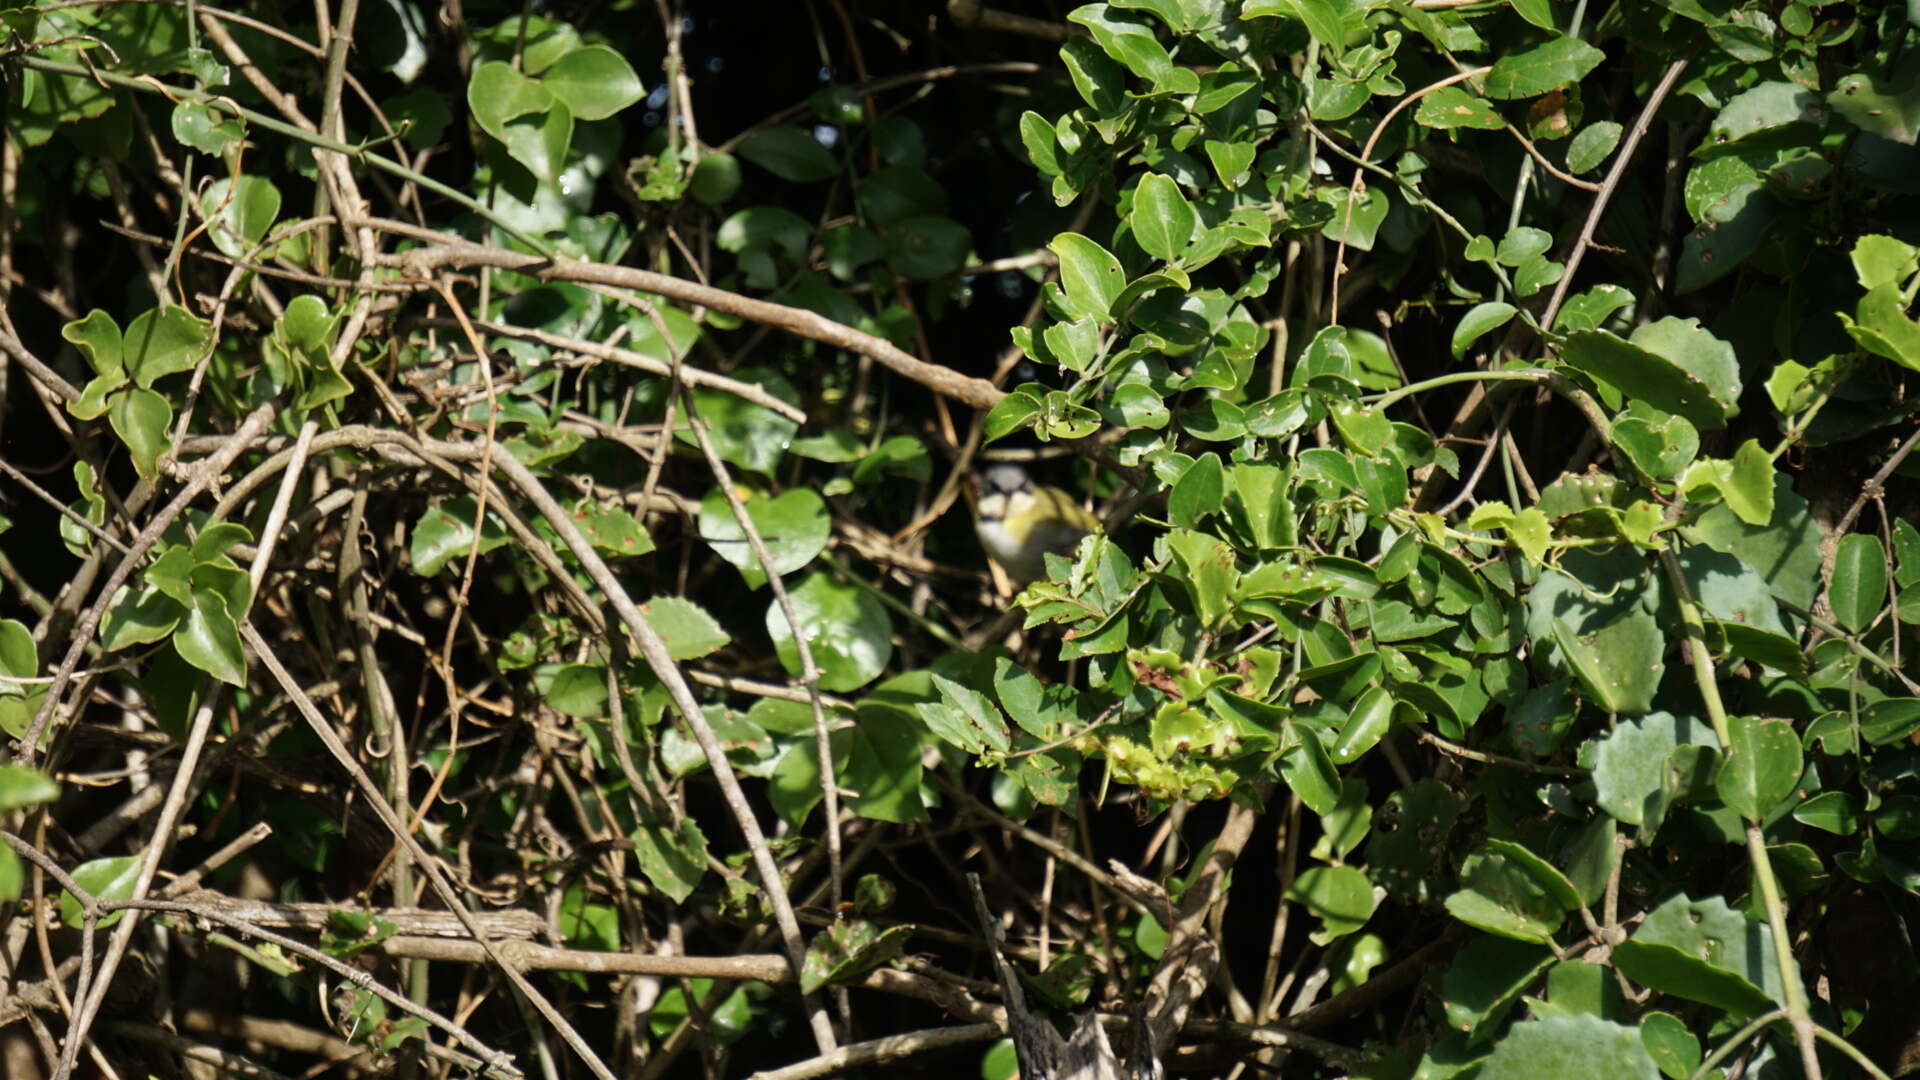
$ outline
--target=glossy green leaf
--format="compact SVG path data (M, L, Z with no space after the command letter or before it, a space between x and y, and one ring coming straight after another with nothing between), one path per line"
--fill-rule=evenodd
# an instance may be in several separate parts
M1602 51L1576 38L1556 37L1531 48L1502 54L1495 62L1485 79L1485 92L1490 97L1502 100L1533 97L1576 83L1596 67L1606 56Z
M200 194L198 204L200 212L209 222L209 235L221 252L232 258L258 258L256 248L277 220L281 205L281 195L277 187L264 176L243 175L237 178L216 180Z
M1865 629L1888 602L1886 553L1878 537L1869 534L1855 533L1843 537L1835 549L1832 574L1829 582L1828 599L1836 621L1845 628L1856 633Z
M230 609L226 598L209 590L196 589L184 622L173 635L174 646L182 657L195 667L232 686L244 686L246 682L246 664L245 651L240 639L235 615Z
M1474 96L1459 86L1449 86L1422 97L1416 109L1416 119L1419 124L1438 129L1469 128L1497 130L1505 126L1505 120L1491 103L1482 98Z
M1568 147L1566 161L1568 170L1576 174L1586 173L1596 168L1610 156L1620 140L1623 130L1620 124L1610 121L1602 121L1588 125L1575 135Z
M1162 260L1173 261L1188 247L1196 221L1195 212L1174 181L1156 173L1147 173L1141 180L1134 194L1133 208L1129 218L1136 239L1147 253Z
M698 884L707 869L707 842L701 827L690 817L686 817L675 830L659 825L642 826L630 834L636 861L648 882L677 905L684 902Z
M475 544L473 526L478 506L472 497L460 497L428 509L415 524L410 545L411 566L414 573L424 577L435 576L455 559L464 561ZM478 545L481 555L508 544L511 537L493 510L489 510L483 525Z
M1893 142L1913 144L1920 135L1920 84L1909 78L1905 86L1883 81L1871 72L1853 72L1839 77L1825 100L1832 109L1862 130Z
M1655 990L1722 1008L1737 1017L1750 1016L1776 1007L1782 995L1773 944L1764 926L1715 897L1695 901L1683 895L1671 898L1651 912L1628 941L1616 947L1613 960L1627 977Z
M37 769L17 764L0 764L0 811L12 810L48 802L58 798L61 789L53 779Z
M798 127L781 125L761 128L741 139L735 149L740 156L790 182L807 183L828 179L838 173L839 166L832 153L807 131Z
M1331 753L1332 760L1337 764L1347 764L1360 758L1379 742L1391 725L1395 704L1391 694L1383 686L1373 686L1362 694L1349 710L1347 719L1340 731Z
M723 461L769 476L784 456L798 428L798 423L779 412L719 390L703 387L693 390L694 405L700 417L708 426L708 436ZM800 395L783 375L766 369L743 369L732 374L735 379L757 385L774 397L797 406ZM675 433L682 443L697 445L690 430Z
M1735 715L1727 718L1732 742L1715 777L1715 787L1726 805L1755 823L1765 821L1775 806L1791 794L1799 781L1802 765L1800 742L1789 722L1782 719Z
M540 75L540 84L568 108L576 119L590 121L607 119L642 99L646 93L633 68L621 54L603 45L589 45L563 55Z
M656 597L640 605L640 612L666 645L669 656L675 660L697 659L710 654L730 643L732 639L706 610L697 604L682 597Z
M1713 746L1716 741L1710 729L1701 721L1658 711L1635 720L1623 722L1593 743L1591 761L1598 806L1619 821L1635 825L1656 825L1663 819L1669 801L1667 761L1674 748L1687 745Z
M158 461L171 447L172 411L165 397L154 391L142 388L134 388L114 397L109 404L108 417L115 432L127 447L136 469L141 476L150 479L158 476Z
M1462 357L1475 341L1488 332L1506 324L1518 310L1510 304L1499 301L1490 301L1477 305L1462 316L1453 333L1450 352L1457 359Z
M1485 1042L1525 991L1556 962L1553 953L1542 945L1484 933L1469 940L1443 974L1440 990L1449 1029L1464 1033L1470 1045Z
M755 489L736 486L748 516L773 560L773 571L782 576L807 565L825 546L832 527L825 504L818 492L800 487L773 498ZM767 578L723 492L715 488L702 501L698 520L700 536L715 552L737 567L750 588L759 588Z
M1663 1074L1673 1080L1689 1080L1703 1057L1699 1042L1678 1017L1666 1012L1654 1011L1641 1016L1640 1031L1642 1044Z
M840 583L828 574L815 572L789 591L802 634L806 634L815 664L820 668L820 688L837 693L858 689L878 676L892 657L892 621L885 607L871 594L855 586ZM794 632L778 604L769 604L764 622L781 662L790 674L800 675L800 655L794 643Z
M1658 1080L1659 1070L1642 1042L1639 1029L1594 1016L1574 1016L1519 1022L1498 1042L1478 1073L1479 1080L1538 1080L1542 1077L1605 1076L1615 1080Z
M1860 812L1854 797L1846 791L1826 791L1808 798L1795 807L1792 813L1794 819L1804 824L1838 835L1848 835L1858 830L1861 820Z
M586 664L565 664L552 674L552 679L543 695L543 701L563 715L584 718L594 718L604 714L609 697L607 674L605 666Z
M69 871L76 885L85 890L97 901L125 900L131 898L139 873L139 858L135 856L114 856L85 862ZM62 890L59 903L62 921L71 929L81 929L86 925L82 901L69 891ZM118 922L125 912L114 912L93 925L98 929L104 929Z
M1125 273L1117 259L1097 243L1077 233L1061 233L1048 246L1059 259L1061 284L1067 299L1077 313L1103 324L1112 322L1112 305L1126 285Z
M1288 899L1301 903L1308 912L1321 920L1321 928L1308 935L1317 944L1323 945L1360 929L1370 918L1376 905L1371 883L1360 869L1343 866L1315 866L1302 871L1285 894Z

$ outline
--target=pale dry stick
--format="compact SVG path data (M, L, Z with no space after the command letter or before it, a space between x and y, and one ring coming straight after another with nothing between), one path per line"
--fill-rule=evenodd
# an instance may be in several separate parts
M407 848L408 853L427 877L439 899L457 918L524 998L531 1003L600 1080L615 1080L611 1072L562 1014L500 953L495 943L476 922L438 864L408 831L404 821L342 740L249 620L239 623L243 641L281 687L337 763L348 772L365 799L391 833Z
M711 442L709 426L696 409L691 393L683 393L688 421L717 484L761 566L764 576L793 634L793 642L801 664L800 682L807 692L813 720L819 764L819 782L823 794L832 904L837 908L845 898L839 820L839 788L833 764L829 729L819 689L821 671L814 662L807 625L801 620L772 557L731 480L728 470Z
M1655 115L1688 63L1684 57L1669 64L1662 78L1639 113L1627 137L1617 152L1613 167L1609 171L1584 221L1575 245L1565 261L1565 268L1552 296L1539 321L1542 329L1551 330L1558 312L1567 295L1586 250L1590 246L1600 220Z
M550 347L621 364L657 376L671 376L672 365L631 350L532 328L514 326L477 318L472 325L494 335L538 342ZM803 410L770 394L762 387L681 363L682 378L689 384L723 391L804 425L809 418ZM421 320L422 325L434 325L440 320Z
M890 342L803 309L765 301L646 270L581 261L559 256L548 258L470 242L461 238L390 219L366 218L353 222L427 242L430 246L375 256L375 263L419 274L446 267L497 267L522 272L545 281L589 282L628 288L722 311L763 325L869 357L902 376L964 404L983 409L994 406L1005 394L988 382L912 356Z
M270 421L275 411L265 404L250 414L223 448L192 466L189 482L132 541L93 604L86 609L74 631L70 647L56 671L46 697L21 741L18 752L21 763L31 765L37 758L39 741L58 701L120 586L130 578L137 564L187 506L220 477Z
M186 901L152 899L100 901L82 892L74 892L102 915L118 911L147 911L215 922L245 935L262 940L326 968L344 980L379 997L395 1007L438 1028L475 1052L473 1057L455 1054L457 1064L472 1070L483 1066L502 1077L516 1078L522 1075L508 1054L489 1047L461 1026L428 1007L415 1003L385 986L366 972L297 939L281 935L223 913ZM429 1051L439 1056L451 1052L429 1044Z
M138 900L148 895L188 798L213 719L221 699L219 684L204 675L203 701L196 711L174 777L155 824L153 837L142 854L131 897ZM70 1076L79 1046L85 1037L138 925L138 918L126 918L116 928L89 993L83 997L68 1034L55 1080ZM250 593L257 593L285 517L318 424L308 420L294 449L293 462L278 492L250 572Z
M1364 172L1357 168L1349 188L1344 221L1332 269L1332 287L1329 299L1327 325L1339 325L1340 285L1346 271L1344 257L1356 202L1365 189ZM1359 154L1362 163L1370 162L1372 151L1387 125L1402 111L1427 95L1449 86L1488 73L1492 67L1481 67L1458 73L1430 84L1400 99L1376 124Z
M209 856L189 872L179 875L157 894L164 899L175 899L194 890L204 877L272 835L273 829L269 823L262 820Z

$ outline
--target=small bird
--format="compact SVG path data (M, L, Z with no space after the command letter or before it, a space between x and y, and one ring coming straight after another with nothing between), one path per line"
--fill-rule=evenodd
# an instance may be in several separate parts
M977 534L985 551L1012 577L1023 584L1045 576L1045 553L1069 554L1083 537L1101 528L1098 519L1061 489L1035 484L1025 470L1016 465L1004 464L989 467L979 477Z

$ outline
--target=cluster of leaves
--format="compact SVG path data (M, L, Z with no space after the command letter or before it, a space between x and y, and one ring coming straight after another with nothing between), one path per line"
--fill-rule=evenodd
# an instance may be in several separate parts
M532 896L576 949L735 953L794 896L839 902L793 974L803 994L856 982L919 941L886 873L840 865L843 829L864 859L890 839L947 875L941 831L1044 817L1106 855L1137 850L1108 801L1170 825L1212 799L1287 823L1278 898L1243 883L1231 909L1298 904L1315 927L1271 938L1234 1018L1285 1024L1290 965L1358 998L1449 926L1463 943L1393 1030L1344 1015L1353 1076L1710 1075L1737 1054L1753 1070L1891 1068L1903 1029L1887 1007L1920 971L1897 933L1881 984L1846 979L1826 911L1867 905L1898 927L1920 912L1920 694L1903 626L1920 623L1920 532L1911 523L1908 370L1920 371L1920 67L1909 10L1832 3L1323 0L1122 0L1079 6L1019 106L982 109L998 140L969 142L974 118L836 83L716 144L683 79L699 21L620 25L472 6L456 47L433 36L421 4L384 5L351 68L362 106L346 109L317 26L283 35L167 4L48 5L3 13L13 58L10 245L71 267L57 234L23 224L106 215L165 239L106 287L35 279L56 319L1 327L29 353L69 344L91 381L40 381L76 454L59 528L10 534L0 638L0 726L49 771L72 767L95 684L171 744L199 744L221 699L222 733L267 776L188 808L214 841L264 817L280 835L250 859L285 900L374 892L404 908L429 896L405 861L375 881L346 852L358 797L281 705L308 694L249 660L255 630L377 758L383 789L476 895ZM983 443L1071 443L1088 493L1134 510L1019 594L1026 646L961 646L994 607L957 511L928 533ZM715 1070L735 1043L792 1060L786 1003L767 987L699 980L632 998L646 1022L606 1036L663 1070L697 1027ZM1033 993L1060 1009L1100 1004L1175 959L1164 920L1118 907L1068 928ZM870 366L902 351L964 370L976 360L928 341L996 348L1009 322L1015 384L962 433L944 402L963 373ZM333 1022L378 1053L406 1052L431 1031L360 989ZM79 836L95 806L24 766L3 766L0 812L39 807ZM144 890L141 855L52 849L96 900ZM334 81L303 113L239 73L280 66ZM345 914L319 944L333 958L372 957L393 926ZM1035 302L978 338L989 281ZM315 977L281 952L222 941L282 983ZM64 924L88 934L118 918L68 892ZM389 221L356 205L371 177L402 185ZM652 640L706 688L692 709L676 672L637 658ZM172 482L220 493L212 510L153 498ZM1011 880L1037 879L1056 849L1017 848ZM23 864L0 846L0 897L24 894ZM726 803L742 779L779 836ZM283 777L322 771L322 810ZM608 630L630 593L645 627ZM1206 842L1175 834L1165 868ZM291 528L270 493L299 490Z

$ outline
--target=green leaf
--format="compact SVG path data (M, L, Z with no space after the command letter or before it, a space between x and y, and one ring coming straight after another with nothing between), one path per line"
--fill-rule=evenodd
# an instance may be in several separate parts
M0 811L7 811L52 801L58 797L60 792L59 785L50 777L34 768L12 764L0 764Z
M1060 280L1067 300L1076 314L1091 318L1102 324L1111 323L1115 314L1112 310L1114 301L1125 287L1127 278L1117 258L1097 243L1077 233L1060 233L1048 246L1060 260Z
M1087 27L1094 39L1105 53L1139 78L1158 85L1167 80L1174 72L1171 58L1148 24L1130 19L1114 17L1108 4L1088 4L1075 9L1068 14L1068 20Z
M1189 246L1197 219L1194 211L1174 181L1157 173L1149 173L1142 177L1135 192L1129 220L1135 237L1147 253L1165 261L1173 261Z
M1022 143L1033 166L1047 176L1060 176L1062 169L1059 159L1059 149L1053 125L1047 119L1036 112L1029 110L1020 115L1019 130Z
M1735 715L1727 718L1732 743L1715 777L1715 787L1725 804L1752 822L1764 822L1776 806L1795 790L1801 774L1802 763L1800 742L1788 720Z
M898 956L915 929L910 925L899 925L881 930L865 919L844 919L833 922L810 942L802 966L799 983L802 994L809 994L831 983L853 980Z
M1469 93L1459 86L1449 86L1422 97L1416 109L1416 122L1429 127L1439 129L1467 128L1497 130L1505 126L1505 120L1490 102Z
M633 68L621 54L603 45L589 45L564 55L541 74L541 85L566 106L576 119L590 121L607 119L642 99L646 93Z
M1774 1009L1783 996L1772 940L1765 927L1715 897L1695 901L1679 894L1652 911L1629 940L1614 948L1614 962L1626 976L1655 990L1722 1008L1738 1019Z
M1077 90L1085 102L1097 114L1105 115L1118 111L1122 105L1126 88L1125 69L1092 41L1076 36L1061 46L1060 55Z
M703 607L681 597L657 597L640 605L640 611L666 645L670 657L675 660L695 659L708 655L729 644L732 639Z
M246 681L245 651L240 639L234 614L230 611L226 597L210 589L196 589L184 623L173 635L174 648L193 666L232 686L243 687Z
M1855 72L1840 76L1826 99L1828 105L1861 130L1894 142L1912 145L1920 135L1920 83L1910 79L1904 89L1891 82L1884 82L1870 72Z
M1853 319L1841 312L1840 318L1849 333L1862 348L1914 370L1920 370L1920 323L1905 314L1905 294L1897 284L1884 284L1870 290L1859 300Z
M1718 485L1730 508L1749 526L1765 527L1772 518L1774 487L1773 458L1757 440L1750 439L1743 443L1733 458L1730 472Z
M1702 1059L1702 1051L1698 1041L1679 1018L1669 1013L1654 1010L1641 1016L1640 1031L1642 1043L1662 1073L1673 1080L1689 1080Z
M1655 827L1663 819L1670 799L1667 763L1673 749L1688 745L1712 746L1715 742L1712 732L1702 721L1658 711L1621 724L1591 744L1592 777L1596 790L1596 802L1602 810L1623 823Z
M1871 234L1859 238L1855 243L1850 256L1862 288L1869 290L1904 281L1920 268L1920 249L1890 236Z
M165 640L185 616L187 610L182 603L158 588L133 589L123 585L115 596L103 620L100 635L102 647L111 652Z
M1855 533L1843 537L1835 549L1832 574L1829 583L1828 600L1837 623L1856 634L1866 629L1888 602L1886 554L1878 537L1868 534Z
M276 222L281 205L281 194L272 182L261 176L243 175L237 178L216 180L201 193L198 204L201 214L208 219L210 237L221 252L232 258L258 258L256 248Z
M167 375L192 369L211 346L211 325L177 306L165 306L143 312L129 324L125 333L123 360L127 372L139 387L151 387L156 380Z
M1462 871L1462 888L1448 896L1444 906L1456 919L1490 933L1523 941L1551 944L1553 935L1563 921L1566 910L1554 893L1541 883L1529 867L1495 851L1468 857Z
M179 142L203 153L217 157L221 155L231 146L244 140L246 133L245 122L225 112L197 102L181 101L172 111L170 124L173 135Z
M1633 610L1603 625L1578 632L1563 619L1552 620L1552 639L1598 706L1615 713L1641 713L1651 708L1664 669L1665 638L1657 621L1645 611Z
M1470 1045L1486 1041L1525 991L1556 962L1553 952L1538 944L1495 935L1476 935L1463 947L1442 976L1441 995L1449 1029L1464 1033Z
M1490 301L1477 305L1462 316L1453 333L1451 344L1451 354L1458 360L1476 340L1486 333L1503 325L1510 320L1517 310L1513 305L1498 301Z
M1874 702L1861 711L1859 717L1860 736L1870 745L1881 746L1891 745L1909 737L1913 732L1920 729L1920 698L1889 698Z
M1544 1077L1604 1076L1612 1080L1658 1080L1660 1074L1654 1060L1642 1043L1639 1029L1593 1016L1569 1016L1516 1023L1495 1046L1477 1074L1478 1080L1539 1080Z
M1489 97L1506 100L1538 96L1576 83L1594 69L1606 57L1602 51L1576 38L1558 37L1527 50L1507 53L1498 58L1485 79L1485 92Z
M1391 693L1384 687L1376 685L1366 690L1352 706L1335 742L1331 755L1333 762L1343 765L1357 760L1378 743L1391 725L1395 704Z
M740 140L736 148L739 155L786 180L798 183L814 182L830 178L838 173L839 167L832 153L806 130L792 126L773 126L756 130Z
M782 576L804 566L823 550L832 530L825 500L812 489L798 488L774 497L743 485L736 486L748 515L773 561L773 572ZM698 520L700 537L728 562L737 567L750 588L758 588L767 580L759 561L720 489L714 488L702 501Z
M1640 327L1631 343L1603 330L1580 330L1569 334L1561 357L1570 366L1666 412L1683 415L1699 430L1720 429L1735 412L1740 383L1738 364L1730 347L1700 327L1696 320L1669 318Z
M594 718L604 715L608 700L607 673L605 666L585 664L566 664L559 667L553 674L542 698L550 706L564 715L582 718Z
M1657 480L1671 479L1694 460L1699 448L1699 436L1693 425L1683 417L1662 411L1639 399L1634 399L1614 421L1611 431L1614 443L1647 475ZM1766 491L1764 503L1770 517L1773 495L1773 478L1770 459L1762 463L1766 471ZM1746 495L1752 500L1754 494L1747 490Z
M1315 196L1333 208L1332 217L1321 230L1321 236L1338 243L1344 236L1347 246L1360 251L1371 251L1379 228L1386 219L1390 206L1389 200L1384 192L1368 188L1356 202L1351 196L1349 187L1321 187Z
M1860 812L1853 795L1842 791L1826 791L1813 796L1801 802L1792 812L1794 819L1804 824L1838 835L1849 835L1859 828L1861 821Z
M131 898L139 873L139 856L116 856L88 861L73 869L70 874L75 883L87 892L97 901L125 900ZM86 926L81 899L63 889L60 898L61 919L69 928L80 929ZM125 912L116 912L95 923L96 928L105 929L119 921Z
M1586 173L1598 167L1611 154L1621 138L1623 130L1620 124L1610 121L1602 121L1588 125L1575 135L1568 147L1566 158L1568 171L1577 174Z
M111 399L108 410L109 422L128 449L137 471L144 478L151 479L158 476L158 459L171 449L170 432L172 414L166 398L153 390L134 388Z
M1192 528L1204 517L1218 511L1221 507L1225 489L1225 471L1218 456L1211 451L1196 458L1173 486L1168 498L1169 517L1177 527Z
M415 524L409 549L411 569L421 577L435 576L454 559L465 559L475 544L473 524L477 509L477 502L471 497L459 497L428 509ZM510 543L511 537L493 510L489 510L483 523L479 546L481 555Z
M770 476L785 454L798 427L797 422L769 408L716 389L698 387L692 393L698 415L709 425L709 437L717 454L727 462ZM759 386L775 398L797 406L800 395L786 378L773 370L753 368L733 372L734 379ZM681 443L697 445L691 431L681 430L676 433Z
M892 657L892 623L886 608L866 590L838 583L827 573L811 574L789 592L802 633L806 634L815 664L820 668L820 687L826 691L843 692L858 689L878 676ZM777 603L768 605L765 624L781 662L790 674L800 675L800 660L791 627Z
M703 832L693 817L686 817L675 830L659 825L642 826L631 833L636 860L649 883L677 905L684 902L691 894L705 873L707 864L707 842Z
M1310 809L1319 814L1327 814L1337 805L1341 789L1340 780L1319 738L1309 732L1302 735L1291 749L1284 753L1280 765L1282 775L1291 789Z
M1287 898L1299 902L1312 914L1321 920L1321 928L1308 935L1316 944L1323 945L1359 930L1370 918L1376 906L1372 885L1365 873L1354 867L1315 866L1301 872L1285 894Z

